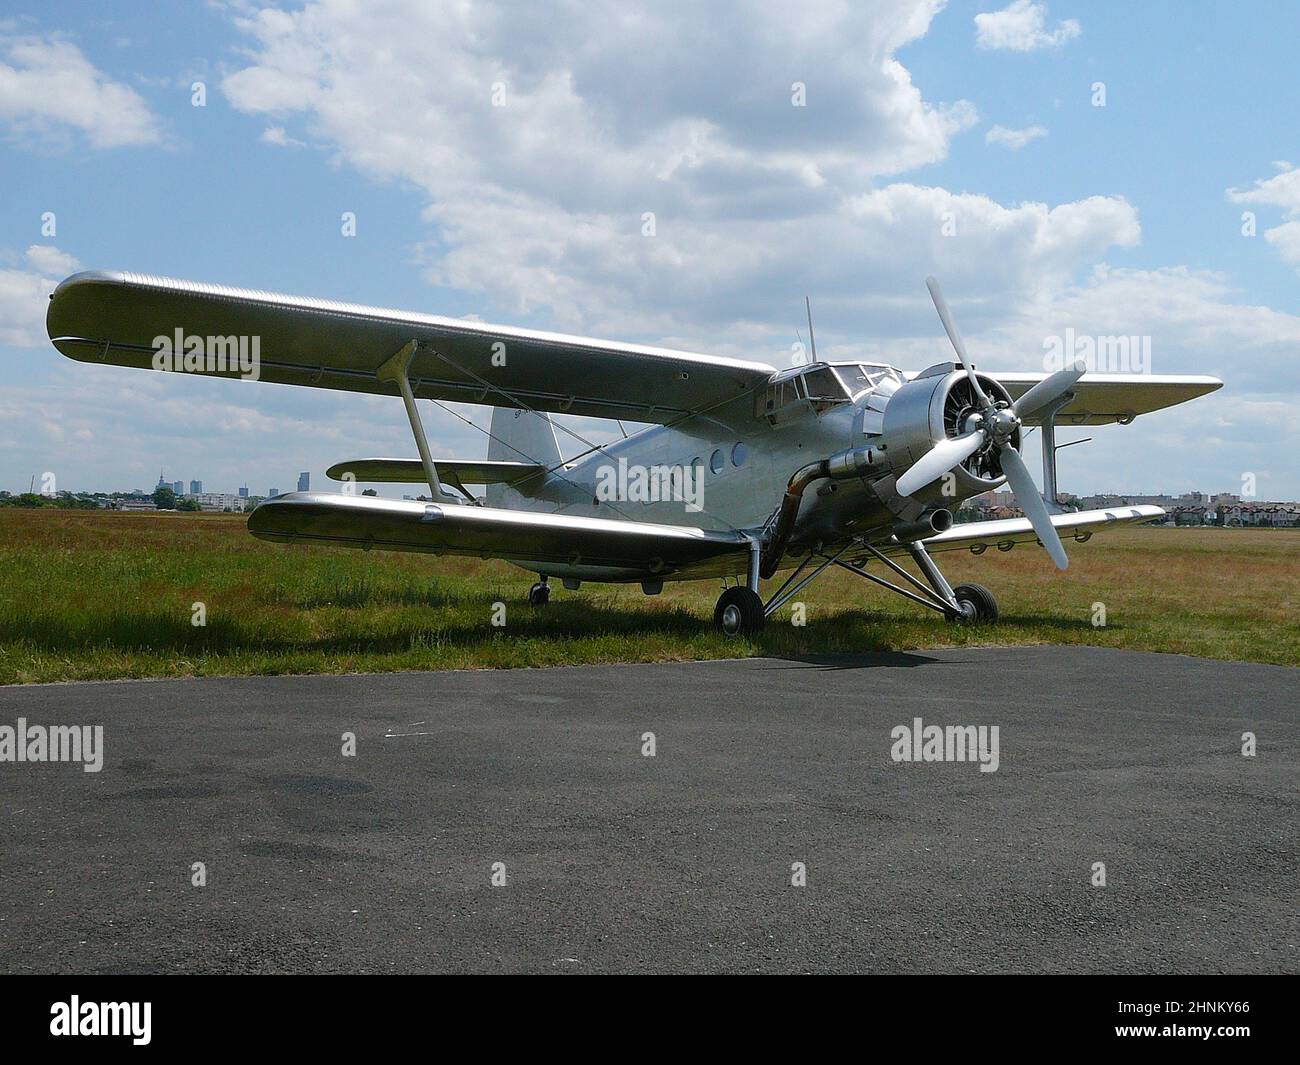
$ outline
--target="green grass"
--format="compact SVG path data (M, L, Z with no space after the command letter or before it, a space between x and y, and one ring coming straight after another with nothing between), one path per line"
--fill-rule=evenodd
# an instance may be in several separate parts
M842 571L827 574L799 597L808 608L806 627L792 626L789 608L777 614L757 641L728 640L713 632L709 623L720 585L713 581L668 585L662 597L644 597L638 588L587 585L573 594L555 584L550 605L533 609L523 601L532 576L500 562L265 544L247 535L242 516L131 513L0 509L0 683L188 675L301 673L475 668L915 649L957 645L1079 643L1293 665L1300 662L1300 531L1128 528L1072 545L1070 572L1058 575L1041 551L1025 547L975 558L965 551L937 556L953 583L975 579L999 597L1004 620L995 627L959 627ZM194 602L206 603L207 626L190 624ZM494 602L507 604L505 628L491 625ZM1106 604L1107 627L1091 624L1093 603Z

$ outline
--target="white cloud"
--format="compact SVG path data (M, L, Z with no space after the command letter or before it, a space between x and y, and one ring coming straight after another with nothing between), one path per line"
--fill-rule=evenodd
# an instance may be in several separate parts
M404 180L423 192L434 237L421 246L427 276L436 285L484 294L512 318L541 311L560 327L625 336L693 333L699 346L782 344L803 292L815 292L828 328L916 329L927 302L921 279L936 268L954 282L969 280L987 301L1016 299L1051 277L1060 282L1116 245L1132 245L1141 235L1134 209L1119 197L1095 196L1076 204L1001 206L989 198L881 180L945 157L950 139L978 118L970 103L939 105L923 99L894 52L925 33L939 5L929 0L881 0L865 5L766 6L724 17L691 7L618 18L580 6L536 15L501 15L494 6L395 4L362 14L353 4L324 0L294 12L264 11L239 23L257 42L248 65L226 77L223 88L237 109L274 117L279 130L298 122L344 161L377 178ZM730 48L705 60L697 47L647 47L647 41L701 42L723 36ZM791 84L805 84L807 107L791 107ZM654 213L654 237L642 236L645 214ZM946 213L955 216L956 237L942 233Z
M1083 282L1045 291L1020 306L1014 319L998 326L980 341L987 352L1019 353L1016 368L1041 370L1045 339L1073 329L1078 336L1151 336L1151 372L1159 374L1209 374L1221 377L1235 394L1278 394L1300 392L1300 367L1291 354L1300 349L1300 317L1245 302L1223 274L1178 267L1147 270L1113 268L1101 263Z
M1063 20L1051 31L1047 30L1047 5L1033 0L1014 0L1008 7L995 12L979 13L974 18L977 33L976 46L983 49L1029 52L1048 47L1057 47L1081 34L1081 25L1076 19Z
M18 136L56 137L68 127L81 131L93 148L105 148L154 143L160 140L159 123L136 91L107 77L92 64L76 45L54 34L46 37L28 36L0 36L0 121Z
M44 277L63 278L79 269L79 261L73 256L51 245L30 245L25 253L25 259L30 266Z
M1046 128L1039 126L1016 129L996 125L987 131L985 137L986 143L1003 145L1013 150L1018 150L1024 147L1033 140L1046 136L1048 132Z
M33 244L24 254L25 267L0 267L0 344L22 347L38 347L49 344L44 325L49 296L60 279L80 267L75 258L53 246Z
M1291 265L1300 266L1300 169L1296 169L1286 162L1276 162L1279 173L1270 178L1257 180L1252 188L1244 190L1234 188L1227 190L1228 199L1236 203L1255 204L1281 208L1287 221L1281 225L1265 230L1264 236L1278 251L1284 260Z
M264 143L280 147L305 147L304 142L289 136L284 128L280 126L273 126L265 129L258 139Z

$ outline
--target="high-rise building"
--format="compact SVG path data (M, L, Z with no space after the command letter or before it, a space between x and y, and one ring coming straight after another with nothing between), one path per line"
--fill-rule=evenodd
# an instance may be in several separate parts
M238 489L238 494L240 498L248 498L249 492L247 485L244 485Z
M190 495L197 496L203 494L203 486L201 480L190 480Z
M269 489L268 498L273 498L277 497L280 493L278 488L273 487Z
M309 472L300 472L298 479L297 490L300 492L305 492L309 491L309 480L310 482Z
M171 487L175 496L181 496L184 492L184 482L179 480L171 483Z

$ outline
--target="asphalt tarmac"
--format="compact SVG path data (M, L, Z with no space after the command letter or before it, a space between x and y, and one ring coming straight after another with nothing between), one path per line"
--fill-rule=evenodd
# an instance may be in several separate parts
M952 649L818 660L756 660L505 671L92 683L0 688L0 726L103 725L103 766L0 762L0 970L13 973L232 972L1296 972L1300 670L1090 648ZM894 728L927 725L998 726L998 769L983 773L977 761L894 762ZM1242 756L1245 732L1255 734L1256 756Z

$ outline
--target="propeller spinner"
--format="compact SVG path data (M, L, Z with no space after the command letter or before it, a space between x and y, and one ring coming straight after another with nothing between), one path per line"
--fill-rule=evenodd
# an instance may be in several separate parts
M934 481L982 449L989 448L994 452L1016 500L1058 568L1067 569L1068 558L1050 517L1047 507L1012 440L1024 418L1054 402L1068 391L1084 374L1086 367L1081 361L1053 374L1036 384L1009 407L995 405L983 391L938 283L934 277L927 277L926 283L946 332L967 374L980 411L968 417L964 434L940 441L897 480L896 489L901 495L911 495Z

